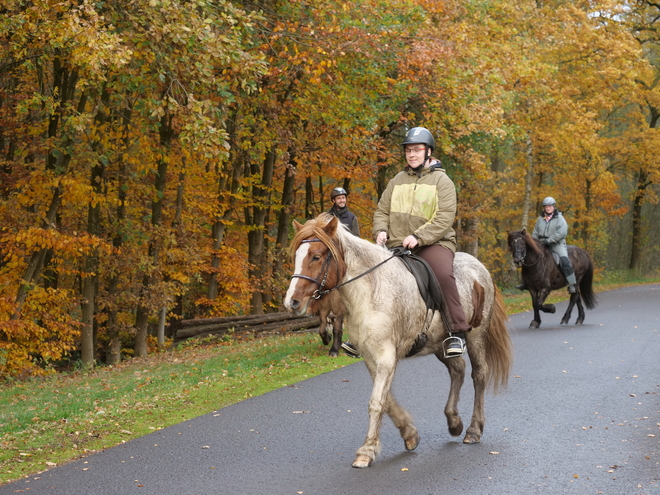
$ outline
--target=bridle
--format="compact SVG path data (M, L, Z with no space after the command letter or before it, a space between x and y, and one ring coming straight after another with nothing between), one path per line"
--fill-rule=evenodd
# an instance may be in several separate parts
M317 288L311 296L313 299L318 300L324 295L335 289L322 290L325 285L326 285L329 272L329 267L332 256L332 252L328 249L328 254L321 268L320 274L321 272L323 275L322 281L302 274L293 274L290 278L301 278L312 282L316 284ZM319 238L312 239L306 239L301 241L301 243L322 242ZM339 267L337 263L337 274L339 277Z
M525 240L521 238L516 238L518 239L514 239L513 244L514 264L516 259L520 259L520 266L530 267L535 265L541 260L541 256L537 257L536 261L530 264L525 264L526 253L527 249L526 248L526 244ZM522 247L518 247L520 243L522 243Z
M332 252L330 249L326 258L320 272L323 276L321 281L315 278L300 274L293 274L290 278L301 278L312 282L316 284L317 288L311 296L313 299L318 300L322 297L335 290L366 275L390 260L397 256L401 256L406 254L410 254L410 251L396 251L388 258L367 270L361 274L345 282L339 284L334 287L324 290L322 289L326 284L329 271L329 265L332 258ZM301 240L301 244L304 243L319 242L324 243L321 239L315 238L310 239ZM339 264L337 263L337 275L339 280Z

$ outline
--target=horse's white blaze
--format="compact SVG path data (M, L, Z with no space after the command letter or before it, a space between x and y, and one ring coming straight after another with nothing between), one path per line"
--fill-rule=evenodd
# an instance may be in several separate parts
M301 274L303 261L306 257L308 253L309 249L309 243L303 243L297 250L295 256L295 261L294 274ZM300 279L297 277L292 277L291 281L284 300L284 304L287 309L291 311L291 300L295 293L297 284Z

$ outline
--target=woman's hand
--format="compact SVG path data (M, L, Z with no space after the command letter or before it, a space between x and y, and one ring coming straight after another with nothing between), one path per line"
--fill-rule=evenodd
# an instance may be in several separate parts
M418 241L416 237L412 235L409 235L404 239L402 244L404 248L408 249L412 249L416 247L418 245Z
M382 232L379 232L376 239L376 243L379 245L384 246L386 242L388 237L386 232L384 231L380 231Z

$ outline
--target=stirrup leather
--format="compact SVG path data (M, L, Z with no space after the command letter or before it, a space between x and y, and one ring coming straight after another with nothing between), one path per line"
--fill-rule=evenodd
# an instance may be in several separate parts
M449 334L449 336L445 339L444 339L442 344L443 350L444 358L451 358L461 356L465 354L466 348L465 341L461 338L457 336ZM448 354L449 345L453 343L458 344L461 348L462 351L459 355L458 353L452 354Z

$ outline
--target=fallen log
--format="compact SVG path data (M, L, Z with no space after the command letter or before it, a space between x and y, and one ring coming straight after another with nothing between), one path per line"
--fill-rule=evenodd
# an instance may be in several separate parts
M278 313L274 313L254 315L243 315L227 317L201 318L195 319L181 320L179 323L179 328L184 328L198 326L203 326L217 324L221 324L237 322L251 322L254 324L258 324L264 322L270 322L302 318L291 313L280 312Z
M234 332L247 333L262 333L276 330L283 331L296 331L302 329L319 327L320 321L318 317L305 316L285 319L278 321L267 323L254 324L254 319L221 323L213 325L200 325L178 330L173 339L175 343L192 337L202 337L210 335L216 335L220 336Z

